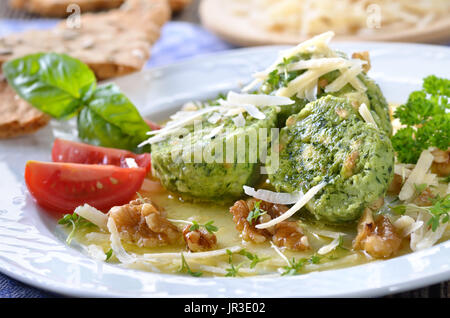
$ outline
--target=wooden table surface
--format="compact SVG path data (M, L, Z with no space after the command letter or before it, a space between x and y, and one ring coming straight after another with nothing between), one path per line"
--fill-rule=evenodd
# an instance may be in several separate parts
M449 281L419 289L387 296L389 298L415 298L419 297L426 298L450 298L450 281ZM184 10L184 11L177 14L173 17L173 20L178 21L183 21L200 24L200 20L198 14L198 8L199 0L193 0L193 3ZM40 17L29 14L20 11L16 11L9 9L7 4L8 0L0 0L0 19L10 18L21 19L37 19Z

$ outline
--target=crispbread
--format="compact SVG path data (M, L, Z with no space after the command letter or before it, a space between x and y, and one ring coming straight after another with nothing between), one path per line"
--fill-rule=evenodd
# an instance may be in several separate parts
M67 21L63 21L54 28L49 30L35 30L9 35L0 39L0 64L11 59L38 52L48 52L65 53L81 60L90 66L99 80L127 74L141 69L150 56L150 46L158 39L161 26L170 18L170 9L166 0L128 0L121 8L98 14L90 13L81 15L81 27L72 29Z
M151 45L158 39L160 28L170 18L170 9L166 0L129 0L122 8L103 13L81 15L81 28L72 28L64 21L51 30L35 30L9 35L0 39L0 64L11 59L38 52L49 52L66 53L81 60L90 66L99 80L105 79L130 73L141 69L149 58ZM6 138L33 132L47 124L50 118L17 96L13 90L4 79L0 79L0 138Z
M112 9L117 8L125 1L123 0L10 0L9 2L11 7L15 9L19 9L44 16L59 17L64 17L73 13L67 8L72 4L77 4L82 12L87 12Z
M193 1L191 0L169 0L170 6L173 12L177 12L182 10Z
M9 86L5 79L0 79L0 138L6 138L31 133L46 125L50 119L50 117L32 106L17 96L13 89Z
M59 17L64 17L69 15L74 12L68 9L70 5L78 5L81 12L88 12L113 9L119 7L123 4L125 0L10 0L10 6L15 9L23 10L44 16ZM183 10L187 5L191 3L191 0L169 0L170 8L175 12Z

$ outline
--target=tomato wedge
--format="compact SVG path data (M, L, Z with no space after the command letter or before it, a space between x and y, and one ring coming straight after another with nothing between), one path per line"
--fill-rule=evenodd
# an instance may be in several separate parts
M105 211L109 210L112 206L127 204L141 187L147 172L144 168L123 168L111 165L99 165L68 163L53 163L33 161L28 161L25 168L25 179L28 189L38 204L50 211L61 213L72 213L75 208L86 203L100 210Z
M149 153L141 154L136 154L126 150L95 146L83 143L65 140L56 138L54 142L52 150L52 158L53 162L62 162L86 164L91 164L112 165L125 168L129 168L125 161L126 158L133 158L136 162L138 166L144 168L148 173L151 167L151 156Z

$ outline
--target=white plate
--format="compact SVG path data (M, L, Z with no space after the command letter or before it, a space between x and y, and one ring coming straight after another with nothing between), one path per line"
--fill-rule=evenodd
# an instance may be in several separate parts
M426 250L385 261L380 261L349 268L313 273L291 277L261 278L197 278L137 271L95 261L84 254L79 246L69 247L64 242L63 234L56 230L55 222L36 206L27 192L23 178L25 162L30 159L51 161L50 152L54 136L54 124L30 136L0 141L0 271L28 284L62 294L79 296L172 297L319 297L342 296L376 296L415 288L450 279L450 240ZM250 74L270 64L280 47L263 47L237 50L197 58L165 67L149 70L120 79L116 81L136 104L142 114L149 118L160 120L176 110L184 101L213 97L219 92L234 88L250 79ZM378 82L389 101L403 103L411 91L421 86L422 78L428 75L447 76L450 68L450 49L445 47L407 44L363 43L340 43L333 46L348 53L369 49L372 59L371 75Z

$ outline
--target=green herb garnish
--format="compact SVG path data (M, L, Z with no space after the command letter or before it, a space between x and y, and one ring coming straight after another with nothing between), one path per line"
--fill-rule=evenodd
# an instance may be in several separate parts
M394 117L399 119L402 124L407 126L398 130L391 140L400 162L407 163L416 163L422 151L431 147L436 147L440 149L445 150L450 146L450 114L447 110L449 109L448 99L450 95L450 80L437 77L433 75L425 78L423 82L423 89L411 93L406 104L399 106L395 112Z
M261 216L268 213L260 208L261 201L256 201L258 202L255 202L253 210L248 214L247 220L251 226L254 221L255 221Z
M233 253L228 249L226 251L229 257L228 262L230 264L230 268L226 269L227 274L224 276L229 277L235 277L239 275L239 270L243 263L241 263L235 266L233 263L232 257Z
M67 119L77 115L78 134L81 140L92 144L104 146L131 150L136 152L149 151L149 146L138 148L138 144L147 138L146 132L149 131L149 127L134 106L115 84L108 84L97 87L95 75L89 67L82 62L65 54L47 53L29 55L3 63L3 73L9 83L20 97L43 112L57 119Z
M312 255L309 261L311 262L309 263L315 264L319 264L322 257L318 255L314 254L315 255Z
M105 261L107 261L112 257L113 251L111 247L106 253L105 252L106 257Z
M251 261L250 266L250 268L254 269L257 264L269 259L270 259L270 257L258 258L260 257L256 254L252 254L244 249L240 251L239 254L246 257Z
M344 247L344 239L343 235L340 235L338 239L338 245L337 247L344 250L348 250L348 248Z
M66 240L66 241L69 245L71 241L76 230L80 230L81 228L92 227L90 226L95 226L94 224L75 213L71 214L68 214L64 215L61 219L58 220L58 224L62 225L67 227L71 225L72 229L68 236Z
M415 191L415 195L417 196L420 196L426 189L428 187L427 184L423 183L424 184L418 184L420 185L414 184Z
M214 221L210 221L204 224L199 224L198 222L194 221L193 220L191 227L190 225L189 231L195 231L199 229L202 227L206 229L209 233L213 234L213 233L218 231L218 227L217 227L213 225Z
M450 215L449 217L450 209L450 194L447 194L444 198L440 198L438 194L432 201L432 206L428 207L428 211L432 216L430 220L426 224L431 225L433 233L437 229L440 224L444 224L449 222Z
M440 224L444 224L449 222L450 216L450 194L448 194L442 198L438 195L430 200L432 204L431 206L426 206L422 207L422 206L411 205L411 207L428 212L431 216L430 220L427 223L427 225L431 226L433 233L437 229ZM397 214L403 215L406 211L406 210L409 205L398 205L390 207L393 212Z
M308 259L304 258L303 258L298 261L295 260L295 258L293 258L292 261L288 262L290 263L290 266L284 266L283 268L285 271L280 275L283 276L290 276L299 274L301 270L308 261Z
M199 277L203 275L203 273L199 271L197 272L193 272L190 268L184 257L183 253L181 253L181 257L182 261L181 267L179 270L179 272L184 273L186 273L194 277Z

